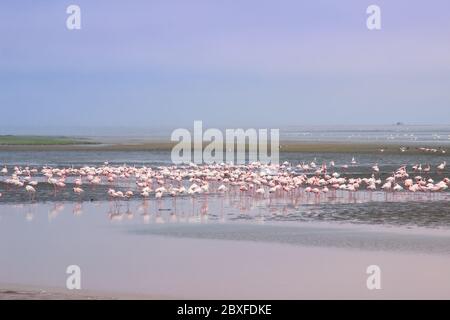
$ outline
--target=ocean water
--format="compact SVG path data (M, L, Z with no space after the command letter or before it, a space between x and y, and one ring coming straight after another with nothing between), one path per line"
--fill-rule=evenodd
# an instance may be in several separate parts
M448 146L450 142L450 125L413 125L409 124L371 125L329 125L269 126L225 127L215 127L203 122L203 132L209 128L216 128L223 131L230 129L279 129L281 141L287 140L313 142L341 142L394 143L422 144ZM106 143L119 142L139 142L151 140L169 140L172 132L180 127L145 128L141 127L116 127L112 128L106 127L51 127L1 127L0 134L45 135L62 135L92 138L97 141ZM193 133L193 124L181 127Z
M393 143L402 144L400 143L431 145L429 144L445 146L450 144L450 125L409 125L401 124L399 125L384 125L348 126L317 126L287 127L280 130L280 137L285 140L327 142L333 141L338 142L387 143L385 144Z

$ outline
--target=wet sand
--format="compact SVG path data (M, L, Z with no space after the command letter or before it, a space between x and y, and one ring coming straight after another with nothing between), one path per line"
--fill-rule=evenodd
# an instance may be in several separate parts
M168 282L168 286L174 286L173 290L182 294L176 298L185 299L450 299L450 273L448 269L450 257L414 254L395 254L384 252L375 252L320 248L296 247L238 242L239 246L234 246L233 253L228 252L226 256L228 260L225 268L223 250L231 243L211 242L215 249L202 247L203 254L193 254L193 260L184 265L191 270L191 277L180 278L175 275ZM123 294L96 293L91 291L74 291L23 286L0 286L0 299L55 299L59 300L74 299L172 299L171 297L160 295L121 293ZM381 268L381 290L368 290L366 284L367 277L366 268L374 263ZM196 263L199 273L195 273L192 266L195 259L201 259L201 263ZM215 269L217 273L205 271ZM143 277L142 282L149 282ZM196 242L187 242L192 245Z
M60 288L42 287L13 284L0 284L0 300L150 300L173 299L169 297L153 295L144 295L117 293L89 291L90 290L69 290Z
M12 283L16 285L0 285L0 298L8 299L224 299L450 299L450 235L448 231L423 228L410 229L404 228L323 223L278 223L240 222L215 223L201 219L194 223L170 222L160 223L163 213L151 212L149 216L124 216L122 220L110 220L100 204L86 204L82 213L75 213L69 203L55 215L49 215L52 204L44 204L36 207L31 220L27 208L5 205L1 206L0 236L0 283ZM79 265L82 271L81 291L70 291L65 289L67 265ZM381 269L381 290L369 290L366 285L368 275L366 271L369 265L378 265Z
M106 300L117 299L117 297L112 295L95 293L88 294L87 292L83 292L71 291L54 288L42 288L31 286L5 284L0 284L0 300Z

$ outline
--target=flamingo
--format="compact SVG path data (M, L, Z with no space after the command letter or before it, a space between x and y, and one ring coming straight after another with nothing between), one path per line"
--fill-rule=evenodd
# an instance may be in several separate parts
M125 196L126 198L130 198L133 197L134 193L130 190L128 191L126 191Z
M82 181L81 176L79 178L74 181L74 184L79 187L83 186L82 185Z
M392 183L393 182L389 181L387 182L381 187L383 190L388 191L392 188Z
M413 166L414 171L425 173L421 176L409 177L407 166L403 165L392 173L384 182L374 175L381 170L377 163L368 170L373 172L370 177L346 177L335 171L334 161L330 162L329 167L333 167L332 172L327 172L327 163L317 164L320 160L315 160L308 164L302 162L297 164L286 162L281 165L266 165L256 162L241 166L230 164L218 164L189 166L163 166L155 168L120 166L80 167L60 168L42 167L40 172L55 189L65 187L65 180L76 176L73 189L76 194L81 194L82 179L86 179L91 185L105 181L111 176L115 182L125 179L134 179L133 184L136 189L129 189L125 192L108 189L108 195L115 200L130 200L136 193L144 198L144 203L151 193L153 185L157 185L154 198L161 199L166 192L174 197L180 194L187 194L192 197L198 194L207 194L211 188L221 193L234 192L238 187L241 192L251 191L248 194L261 195L263 199L266 192L270 195L270 199L288 196L297 201L294 197L300 197L299 191L319 195L330 191L357 192L362 188L370 191L374 191L380 188L384 191L429 192L441 192L448 189L450 185L450 180L446 177L437 183L426 174L430 172L430 164L426 164L423 168L420 164ZM35 194L30 187L36 191L37 181L31 178L40 171L34 168L13 167L12 176L4 181L7 187L19 188L24 187L33 199ZM444 162L436 167L441 171L446 168ZM188 182L192 185L184 187L183 183ZM220 186L216 189L215 182ZM342 168L349 168L346 164Z
M241 192L245 192L248 191L248 187L245 185L243 185L239 188Z
M113 194L113 198L123 198L125 197L122 191L118 191L114 193Z
M374 172L379 173L380 169L379 170L378 164L375 164L372 168Z
M79 195L83 193L84 191L82 188L78 187L74 187L73 190L73 192Z
M34 200L35 192L36 194L36 189L29 185L28 184L25 188L28 194L29 192L30 196L30 199L31 201Z
M81 194L85 191L79 187L74 187L73 190L74 193L80 197L81 197Z
M255 194L264 195L265 193L265 192L264 188L258 188L255 192L257 193Z
M412 179L409 179L405 180L404 184L406 188L407 188L411 187L414 183Z

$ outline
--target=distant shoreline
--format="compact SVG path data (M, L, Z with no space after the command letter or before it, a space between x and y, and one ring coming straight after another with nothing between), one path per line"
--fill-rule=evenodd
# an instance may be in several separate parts
M363 154L401 154L444 155L440 150L445 150L446 154L450 152L450 147L445 145L437 152L426 152L418 150L419 147L440 148L439 144L416 144L404 144L390 143L382 144L378 142L361 143L357 142L315 142L293 141L280 141L280 152L290 153L291 152L314 153L340 153ZM129 142L123 143L103 143L92 140L82 144L73 143L69 144L8 144L10 145L0 144L0 151L54 151L111 152L124 152L128 151L132 152L147 151L171 151L177 142L162 141L162 140L145 141L133 143ZM404 151L399 150L403 147L408 149Z

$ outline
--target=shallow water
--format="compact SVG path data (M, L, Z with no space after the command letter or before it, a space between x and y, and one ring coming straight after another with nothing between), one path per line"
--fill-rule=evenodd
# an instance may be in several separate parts
M101 165L106 161L113 165L121 165L123 164L141 166L146 165L167 165L172 164L170 151L63 151L0 151L0 166L6 165L37 166L68 166ZM408 155L407 153L396 155L381 154L355 154L355 158L358 162L356 166L350 166L350 172L366 169L377 163L384 168L384 170L391 173L393 169L405 164L412 165L419 163L437 165L444 161L450 162L450 154L431 154ZM346 153L315 153L295 152L283 153L280 153L280 162L288 161L294 164L315 162L319 165L323 163L328 163L333 160L338 167L350 163L353 155Z
M175 213L194 214L201 210L207 210L209 219L217 219L221 216L230 220L251 221L259 220L272 221L314 221L347 222L362 224L438 227L450 228L450 192L431 193L392 193L359 191L355 193L340 191L323 194L318 197L307 194L300 190L280 198L267 195L264 199L251 192L241 194L238 189L232 190L229 195L220 195L214 192L218 188L218 183L211 183L211 194L198 196L194 199L179 197L175 200L169 196L158 204ZM124 164L140 166L151 166L166 165L170 163L170 153L163 151L139 152L82 152L76 151L60 153L55 151L29 152L4 152L0 153L0 166L5 165L11 166L18 165L35 167L47 165L58 167L93 165L101 165L106 161L118 165ZM292 163L294 172L296 164L314 161L317 165L335 160L337 170L345 177L370 177L373 164L378 163L380 167L380 178L385 179L401 165L411 165L419 163L430 163L433 169L430 173L420 175L438 181L450 175L449 171L437 173L435 169L437 165L444 161L450 162L449 155L430 156L424 155L386 155L364 154L355 157L357 163L344 170L340 166L350 163L352 157L347 154L339 154L281 153L281 160ZM0 176L0 212L4 211L1 205L6 203L25 204L50 202L54 203L75 202L93 202L109 200L107 190L111 188L124 191L133 190L136 194L132 200L141 200L135 185L130 181L123 181L95 186L83 186L86 192L80 196L74 194L72 190L75 177L67 177L66 188L55 191L46 181L45 177L39 174L33 179L38 181L37 192L33 201L23 188L10 188L3 182L8 176ZM117 207L128 207L127 201L121 201ZM193 210L191 202L198 206Z
M199 214L210 220L251 221L249 222L274 221L311 222L320 221L402 226L417 226L435 228L450 228L450 192L445 192L436 194L414 193L400 193L370 192L360 191L352 193L339 190L317 196L299 190L294 194L281 197L273 197L269 195L262 197L251 193L241 194L237 188L226 195L215 193L192 196L179 196L175 198L166 195L162 200L151 199L144 201L137 196L129 200L109 200L111 214L123 215L129 210L134 211L138 208L142 208L154 206L160 211L170 212L177 220L180 213L184 218L188 215L195 216ZM31 201L30 196L23 191L8 190L2 198L0 206L0 214L4 209L5 204L13 203L31 210L41 203L67 204L82 207L84 203L94 203L108 200L107 190L111 185L100 185L87 190L88 196L79 197L73 194L70 183L64 190L54 193L53 188L46 183L38 184L39 191L35 197L40 201Z

